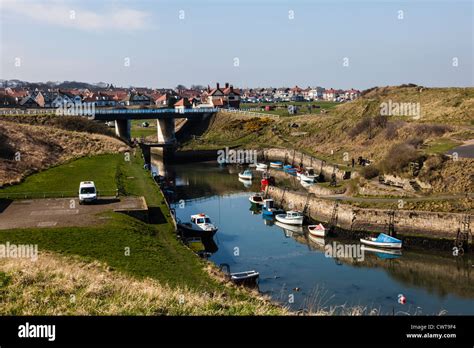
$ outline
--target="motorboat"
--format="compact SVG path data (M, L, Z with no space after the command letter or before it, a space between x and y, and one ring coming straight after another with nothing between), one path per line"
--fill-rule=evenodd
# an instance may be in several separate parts
M291 225L301 225L303 224L304 216L301 212L290 210L292 211L287 211L286 214L278 214L275 216L276 220L282 223L288 224Z
M361 238L360 241L362 243L369 246L385 248L394 249L401 249L402 247L402 241L398 239L383 233L381 233L377 238L371 237L365 238Z
M273 168L282 168L283 166L283 162L279 161L272 161L274 162L270 162L270 167Z
M268 167L268 165L264 163L257 163L256 166L257 169L262 170L266 170Z
M314 183L316 180L316 176L313 168L312 167L308 167L304 172L300 174L300 180L303 182L310 183Z
M242 172L238 174L239 178L249 180L251 180L253 176L252 171L248 169L247 169Z
M275 207L275 203L273 199L264 199L263 202L262 213L263 215L272 216L278 213L282 213L283 211Z
M178 221L178 228L188 237L194 236L199 237L208 238L214 236L218 229L215 225L213 225L209 216L203 213L191 215L191 221L183 223L180 221Z
M308 228L309 233L314 236L320 237L324 237L326 234L326 229L321 223L317 225L309 225Z
M254 204L261 205L263 205L264 200L262 195L258 194L255 194L249 197L249 201Z

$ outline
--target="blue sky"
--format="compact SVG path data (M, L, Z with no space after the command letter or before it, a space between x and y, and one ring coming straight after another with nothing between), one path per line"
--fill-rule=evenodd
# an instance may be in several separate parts
M474 23L473 2L468 0L406 1L306 1L302 0L280 1L257 0L251 1L224 1L210 0L178 1L126 0L38 1L1 0L1 62L0 78L33 81L73 80L91 82L103 81L125 86L173 87L179 84L211 84L228 81L242 87L298 85L364 89L368 87L411 83L429 86L474 86L474 80ZM456 57L459 66L452 66Z

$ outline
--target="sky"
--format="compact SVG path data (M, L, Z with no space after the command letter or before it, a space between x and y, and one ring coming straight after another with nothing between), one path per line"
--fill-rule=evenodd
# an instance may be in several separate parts
M17 79L34 82L73 80L94 83L102 81L119 86L162 87L197 84L204 85L228 82L238 87L321 86L328 88L363 88L410 83L433 87L474 86L474 0L408 0L404 1L372 0L365 1L353 0L241 0L229 1L207 0L47 0L0 0L0 79Z

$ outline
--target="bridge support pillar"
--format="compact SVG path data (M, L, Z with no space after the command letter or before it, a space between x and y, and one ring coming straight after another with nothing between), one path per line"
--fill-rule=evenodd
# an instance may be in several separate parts
M131 139L131 121L129 120L115 120L115 131L117 136L128 141Z
M175 119L173 118L169 118L165 119L157 119L157 127L158 143L167 144L173 144L176 142L175 131Z

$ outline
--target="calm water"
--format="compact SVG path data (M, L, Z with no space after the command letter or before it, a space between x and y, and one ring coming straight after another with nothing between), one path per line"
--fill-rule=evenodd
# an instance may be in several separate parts
M219 228L214 240L218 249L209 259L217 264L228 263L232 272L256 269L260 273L259 290L294 309L347 306L359 305L371 309L376 309L386 314L399 313L437 314L442 311L452 314L474 314L474 270L472 256L460 258L439 252L425 253L404 250L402 256L394 258L386 258L386 254L365 252L363 262L349 258L335 258L325 256L324 244L343 243L357 244L356 240L341 240L336 237L313 241L309 239L306 229L302 232L285 230L270 220L265 220L259 212L252 211L248 198L250 192L258 192L260 179L254 179L253 187L246 187L238 179L236 167L220 167L212 163L167 166L166 170L169 177L174 178L177 217L187 222L191 214L206 212ZM398 294L403 294L407 300L406 305L398 304ZM299 185L291 180L285 184Z

